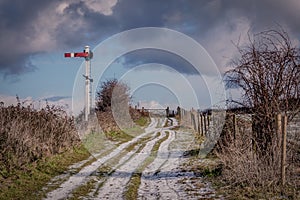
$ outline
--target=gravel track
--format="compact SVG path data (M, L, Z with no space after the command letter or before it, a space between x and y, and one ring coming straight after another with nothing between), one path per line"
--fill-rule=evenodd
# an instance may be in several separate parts
M127 162L116 170L100 189L99 194L96 199L122 199L124 190L132 175L138 167L151 153L151 151L156 142L165 136L165 132L163 132L160 136L148 142L142 150L134 156Z
M194 141L194 134L171 130L179 123L173 118L173 127L160 127L162 121L164 125L164 119L159 120L152 118L150 125L146 128L144 133L117 147L105 156L97 158L95 162L83 168L77 173L71 176L56 189L48 193L46 199L67 199L72 197L72 192L77 188L81 186L86 185L89 180L94 180L94 186L88 194L80 198L83 199L110 199L117 200L126 198L124 194L128 188L132 179L133 174L139 169L140 178L137 186L137 199L218 199L208 183L203 182L202 177L196 176L194 172L185 170L184 163L188 163L189 158L184 156L184 152L197 148ZM101 178L97 177L97 170L104 167L105 165L109 167L106 177ZM155 145L158 147L157 152L153 151ZM82 161L78 166L83 165ZM154 156L149 161L150 156Z
M66 199L71 192L75 189L84 184L89 180L89 176L94 172L103 164L110 159L116 156L123 150L131 144L136 142L143 137L156 130L157 122L155 119L151 119L151 121L150 125L146 128L145 133L142 134L137 137L136 137L128 142L124 143L119 146L109 154L108 155L98 159L96 161L80 170L77 174L75 174L72 176L66 181L60 185L57 189L48 193L46 199L51 199L55 200L60 199Z

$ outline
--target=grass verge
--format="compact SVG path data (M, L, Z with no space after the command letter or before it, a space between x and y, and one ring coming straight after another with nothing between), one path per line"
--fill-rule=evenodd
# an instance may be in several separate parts
M132 139L134 137L130 135L129 135L123 131L112 131L110 132L105 132L106 137L110 140L120 142L126 142Z
M285 187L280 190L276 190L276 188L269 186L262 187L258 187L254 188L246 185L242 185L232 184L228 183L222 176L217 176L209 177L211 176L206 176L205 178L212 183L213 186L218 193L218 194L222 196L226 199L238 199L242 200L255 199L264 199L289 200L300 199L300 196L299 189L295 188L295 186L290 185L286 185Z
M82 146L80 146L63 153L52 156L47 158L41 159L33 163L27 165L21 170L14 170L9 177L5 178L0 176L0 199L24 199L28 200L35 199L40 199L45 196L45 192L41 192L43 188L46 184L52 178L66 171L71 164L75 163L88 158L90 155L88 151Z
M134 126L134 127L123 129L124 132L131 136L135 137L145 132L143 128L139 126Z
M149 117L144 116L142 117L141 117L138 119L134 121L138 126L145 127L150 123L150 121Z
M292 199L290 200L296 199L300 199L300 194L298 189L291 185L287 185L281 190L277 190L273 187L269 186L263 187L258 187L254 188L249 186L245 184L243 185L231 183L226 180L222 174L223 167L224 167L218 159L212 156L209 156L205 159L200 160L194 152L188 152L192 159L185 165L188 170L192 171L200 176L203 176L205 181L210 182L217 193L217 196L221 196L225 198L230 200L237 199L241 200L256 199Z

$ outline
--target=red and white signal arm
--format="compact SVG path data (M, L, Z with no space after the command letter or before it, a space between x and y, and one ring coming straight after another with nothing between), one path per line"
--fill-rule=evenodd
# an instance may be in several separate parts
M70 52L65 53L64 56L65 57L69 58L70 57L82 57L86 59L87 61L93 58L93 53L94 52L90 51L90 47L89 46L85 46L85 50L84 48L83 52L72 53Z
M77 53L65 53L64 56L67 57L82 57L86 58L90 56L89 55L87 52L79 52Z
M86 52L79 52L77 53L66 53L65 52L64 57L68 58L69 57L80 57L92 59L93 55L93 54L91 51L90 53Z

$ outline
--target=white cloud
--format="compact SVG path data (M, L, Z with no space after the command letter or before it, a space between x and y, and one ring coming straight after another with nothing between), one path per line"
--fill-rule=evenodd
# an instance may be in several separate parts
M117 4L117 0L87 0L85 1L84 1L87 7L95 12L98 12L104 15L112 15L113 13L112 8Z
M79 0L66 0L62 2L56 7L56 12L63 14L64 10L68 7L73 4L76 4L80 2L84 3L86 6L86 7L95 12L108 16L113 14L113 7L117 4L118 0L87 0L83 1ZM82 9L81 11L78 12L82 12ZM84 14L83 12L82 14Z
M63 14L64 10L70 5L66 2L63 2L59 4L56 8L56 12L59 14Z
M161 105L159 102L155 101L140 101L139 103L138 101L139 107L139 108L143 108L142 107L149 109L164 109L166 108L165 105Z
M14 105L18 104L17 103L17 101L16 96L12 96L4 95L0 94L0 102L3 102L5 106Z
M137 104L137 105L140 110L143 106L146 109L166 109L168 106L171 110L175 110L176 109L178 105L176 104L169 103L167 104L162 104L157 101L153 100L149 101L139 101Z

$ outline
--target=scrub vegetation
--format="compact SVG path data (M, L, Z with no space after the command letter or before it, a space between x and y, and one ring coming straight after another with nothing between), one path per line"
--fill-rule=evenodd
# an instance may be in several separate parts
M36 110L31 107L25 107L20 103L16 106L11 106L5 107L2 102L0 109L0 195L0 199L18 199L26 197L26 199L35 199L39 196L43 195L41 191L42 187L53 177L64 172L70 164L87 158L90 154L81 146L79 138L75 130L73 118L68 116L64 111L58 108L48 106L40 110Z

